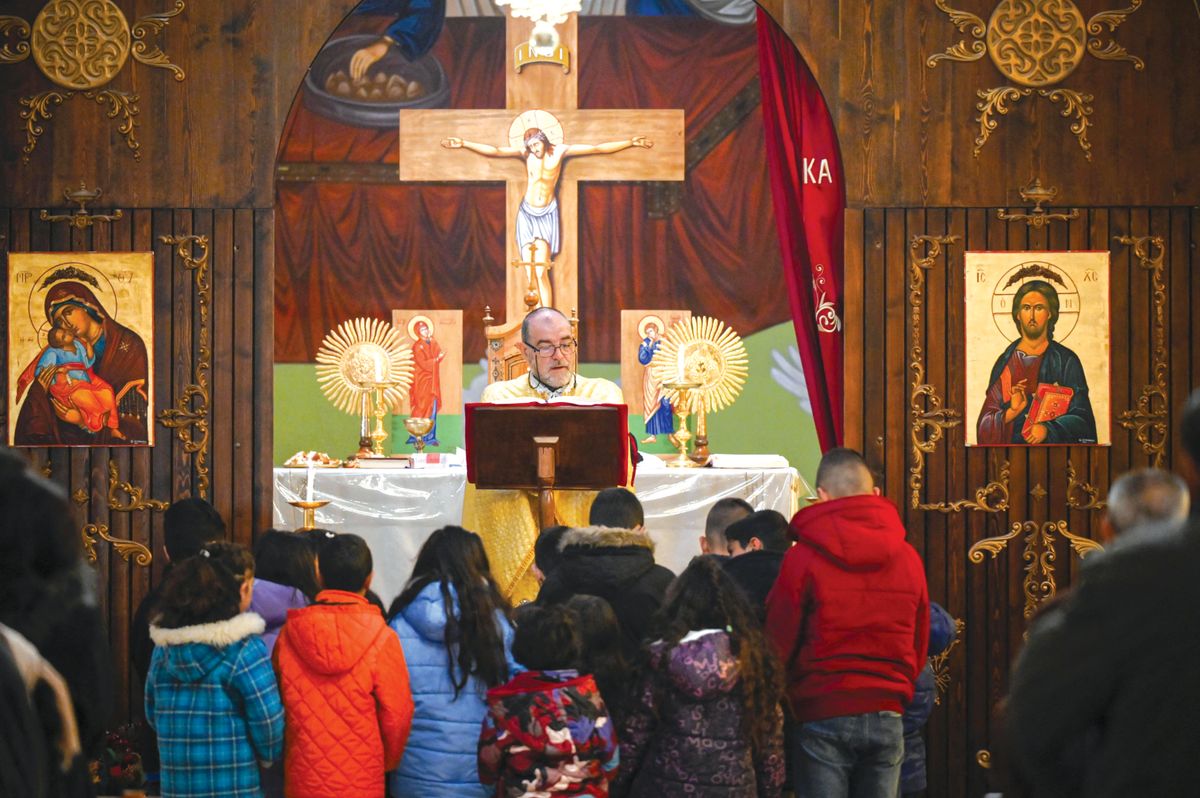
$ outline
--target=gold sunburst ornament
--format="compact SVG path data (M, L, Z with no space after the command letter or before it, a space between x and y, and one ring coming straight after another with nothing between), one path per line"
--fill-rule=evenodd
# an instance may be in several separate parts
M680 447L681 457L674 463L684 465L687 440L691 437L686 426L687 415L694 412L697 416L695 447L690 459L701 465L708 459L707 414L726 408L741 394L748 372L748 357L741 337L722 322L711 317L693 317L671 326L665 333L662 346L653 361L655 379L661 382L664 393L680 417L680 429L671 442Z
M382 320L367 318L356 318L344 322L326 335L316 355L318 384L331 403L343 412L360 414L361 423L359 456L382 456L382 442L387 437L383 429L382 419L388 408L400 402L407 394L413 378L413 356L403 331ZM372 414L376 421L374 431L369 430Z

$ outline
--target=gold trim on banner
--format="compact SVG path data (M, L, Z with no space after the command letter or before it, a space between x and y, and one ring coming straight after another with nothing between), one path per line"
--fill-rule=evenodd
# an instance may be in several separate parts
M1022 560L1026 563L1022 585L1025 598L1023 614L1027 620L1033 617L1041 603L1053 597L1056 593L1055 567L1056 555L1053 545L1055 541L1055 533L1061 534L1076 555L1082 559L1092 552L1103 550L1103 546L1097 542L1071 532L1065 519L1055 522L1013 521L1007 533L978 541L969 549L968 557L971 562L978 564L985 562L985 551L994 559L1008 547L1008 542L1025 532Z
M960 237L955 235L936 236L914 235L910 242L910 281L909 300L911 311L912 340L909 356L909 366L912 377L910 401L910 429L913 463L909 470L910 503L913 509L946 513L956 513L967 509L995 513L1007 510L1009 497L1009 464L1007 460L1001 466L998 478L977 489L974 498L950 502L922 503L925 462L925 456L935 451L946 430L962 423L961 412L944 406L936 388L926 382L924 354L921 344L921 313L924 302L925 272L932 269L942 252L942 248L958 241Z
M183 262L183 267L193 273L195 291L199 301L200 327L198 354L194 354L194 383L186 385L175 406L159 413L159 423L169 428L174 428L187 453L195 455L194 462L198 498L208 499L209 467L207 463L207 447L209 439L209 375L211 368L209 313L211 298L211 284L208 273L209 237L201 235L173 236L159 236L162 243L176 246L176 253ZM199 256L193 255L193 246L200 248Z
M1088 482L1079 480L1073 462L1068 458L1066 468L1068 482L1067 489L1067 504L1071 509L1080 510L1100 510L1106 508L1106 502L1099 498L1099 489ZM1081 499L1080 494L1086 497Z
M136 565L144 567L151 565L153 557L152 552L144 545L136 541L112 537L109 533L109 527L104 524L87 524L82 529L81 535L86 553L90 562L96 563L98 559L95 546L98 541L102 540L109 543L127 563L132 559Z
M107 497L109 510L123 512L132 512L142 510L151 510L164 511L169 506L169 502L144 498L144 489L133 485L129 482L120 481L118 463L110 459L108 465L109 480ZM122 503L119 494L124 492L128 497L128 503Z
M1152 357L1152 381L1144 386L1134 408L1121 413L1118 422L1125 429L1133 430L1145 454L1152 457L1152 465L1157 468L1162 466L1168 435L1167 424L1169 404L1168 395L1168 367L1165 320L1166 288L1162 275L1165 257L1165 244L1162 236L1116 236L1113 240L1131 247L1142 268L1150 272L1154 313L1154 345Z

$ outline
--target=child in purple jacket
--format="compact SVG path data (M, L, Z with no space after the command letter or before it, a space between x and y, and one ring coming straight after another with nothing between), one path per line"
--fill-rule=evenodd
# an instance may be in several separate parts
M288 610L306 607L319 590L315 565L316 559L311 544L305 536L274 530L269 530L260 537L255 550L256 573L250 610L261 616L267 625L262 637L269 653L273 651L274 645L287 616Z

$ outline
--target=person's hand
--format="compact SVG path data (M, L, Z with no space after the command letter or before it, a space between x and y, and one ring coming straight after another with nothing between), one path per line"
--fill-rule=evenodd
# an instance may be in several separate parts
M441 147L453 149L463 147L463 139L456 137L449 137L441 141Z
M1042 443L1046 440L1048 433L1047 427L1043 424L1035 424L1030 428L1029 432L1023 436L1027 443L1034 444L1038 444Z
M649 140L644 136L634 136L631 140L632 146L649 149L653 147L653 142Z
M362 78L370 67L386 55L391 44L388 39L382 39L356 51L350 62L350 75L353 80L358 80Z
M1027 380L1023 379L1012 386L1012 391L1008 408L1005 413L1005 418L1006 422L1011 422L1028 406L1027 385Z

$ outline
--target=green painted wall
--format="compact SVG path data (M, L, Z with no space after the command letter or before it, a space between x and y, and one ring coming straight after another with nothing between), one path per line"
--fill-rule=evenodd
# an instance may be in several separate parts
M798 399L771 377L772 367L779 368L771 352L776 351L791 361L789 348L796 346L792 325L786 322L745 338L749 361L749 377L742 396L729 408L709 417L710 449L715 452L784 454L811 485L821 455L812 416L800 404ZM339 412L323 397L316 381L314 364L276 364L274 368L275 411L274 418L274 455L277 465L299 450L318 450L340 458L357 449L358 418ZM438 421L440 451L453 451L463 441L462 416L441 416ZM401 417L394 417L391 436L385 444L390 450L409 451ZM585 364L581 371L589 377L619 378L619 364ZM464 364L464 383L469 385L483 375L478 363ZM640 438L645 437L641 414L630 414L631 430ZM658 443L642 446L646 451L665 452L672 449L663 437Z

